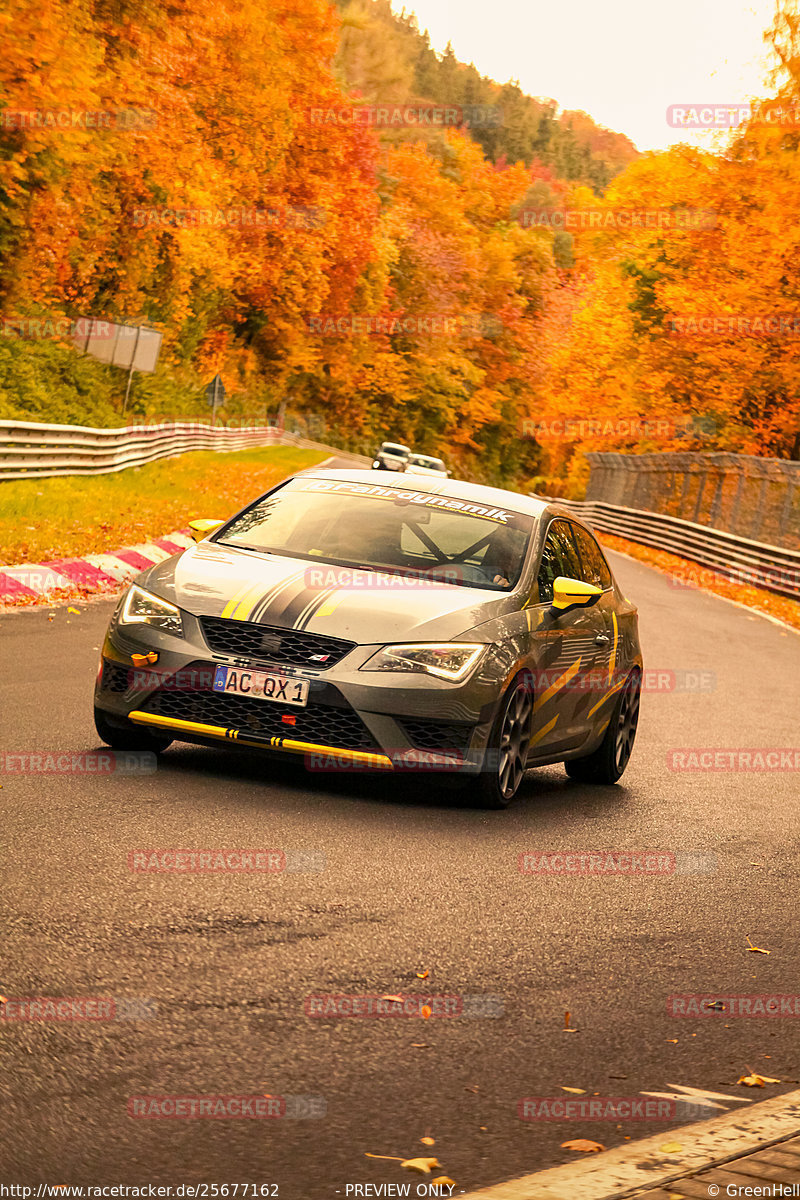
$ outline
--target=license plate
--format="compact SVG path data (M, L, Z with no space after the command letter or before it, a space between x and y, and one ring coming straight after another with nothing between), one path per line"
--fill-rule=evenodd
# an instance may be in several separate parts
M293 706L306 707L308 698L309 681L286 676L279 673L254 671L222 666L217 666L212 690L229 694L253 697L260 700L270 701Z

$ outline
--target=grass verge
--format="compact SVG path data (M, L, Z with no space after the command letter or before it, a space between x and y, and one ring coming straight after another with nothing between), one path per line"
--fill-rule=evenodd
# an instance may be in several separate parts
M740 584L727 580L720 574L691 561L669 553L615 536L597 532L602 544L611 550L616 550L656 568L674 577L676 586L698 587L771 616L800 631L800 603L791 599L753 586Z
M195 517L225 518L293 472L307 468L329 457L325 452L288 446L224 453L201 451L108 475L83 477L75 476L0 482L0 542L3 565L34 563L92 553L107 553L156 538L184 527Z

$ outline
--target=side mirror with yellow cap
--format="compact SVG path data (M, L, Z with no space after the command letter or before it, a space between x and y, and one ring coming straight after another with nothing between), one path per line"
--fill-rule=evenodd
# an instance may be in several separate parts
M216 519L197 519L189 522L188 526L191 536L195 542L201 541L223 525L226 522Z
M597 603L602 595L602 589L586 582L566 577L560 576L553 581L553 598L549 612L556 618L577 608L590 607Z

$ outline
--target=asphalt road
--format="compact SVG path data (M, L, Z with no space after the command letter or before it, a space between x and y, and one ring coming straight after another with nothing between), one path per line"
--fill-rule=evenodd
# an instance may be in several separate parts
M800 1021L789 1019L676 1019L667 1015L666 998L674 993L797 993L797 855L800 815L797 771L675 772L666 765L671 748L798 747L800 637L712 596L676 587L644 565L612 555L623 588L639 603L646 665L663 672L706 673L701 689L645 692L637 749L621 786L593 788L572 783L559 766L529 773L521 800L504 813L469 809L426 779L308 776L300 766L175 743L155 774L137 777L8 773L2 780L2 995L150 998L145 1019L84 1022L2 1022L0 1183L276 1183L283 1199L345 1196L347 1184L423 1182L397 1163L364 1157L436 1155L459 1192L568 1160L567 1138L589 1137L609 1146L670 1128L668 1123L522 1122L516 1114L519 1098L565 1096L562 1086L618 1097L685 1086L718 1091L750 1101L795 1088L800 1071ZM83 607L13 613L0 618L2 737L7 754L78 754L99 748L91 718L92 685L109 602ZM172 847L265 848L324 853L324 872L272 874L133 874L127 867L129 850ZM419 993L425 989L450 995L502 997L503 1016L450 1019L312 1019L303 1001L310 994ZM267 1095L323 1097L327 1115L309 1119L131 1119L125 1106L133 1095ZM707 873L604 877L522 876L517 868L520 852L597 850L695 852ZM761 1090L735 1086L747 1067L782 1080ZM747 952L748 936L770 955ZM565 1010L578 1033L563 1032Z

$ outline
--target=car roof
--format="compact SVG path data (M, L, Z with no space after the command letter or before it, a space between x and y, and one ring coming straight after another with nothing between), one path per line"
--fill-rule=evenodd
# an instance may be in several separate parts
M527 514L538 518L552 510L561 511L565 516L570 514L545 500L507 490L450 478L414 475L412 488L404 487L401 482L384 482L383 478L376 479L376 472L371 469L326 469L312 468L294 477L314 477L377 486L389 486L404 490L442 494L457 499L485 504L490 507L510 508L519 513Z

